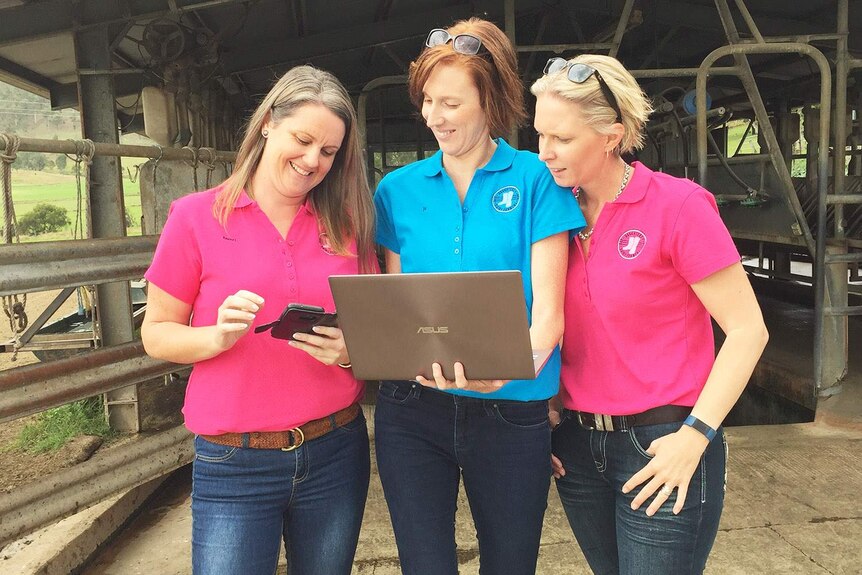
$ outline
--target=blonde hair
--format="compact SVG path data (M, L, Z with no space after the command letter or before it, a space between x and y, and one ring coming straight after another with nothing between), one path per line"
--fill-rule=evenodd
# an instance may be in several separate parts
M339 255L352 255L348 249L348 243L355 238L361 271L366 272L372 271L374 260L374 210L359 141L356 114L351 100L345 88L332 74L309 66L299 66L290 70L280 78L260 103L247 124L237 154L234 170L217 194L212 213L222 225L226 226L228 218L243 190L253 197L249 184L259 165L265 144L261 131L269 118L275 126L307 104L321 104L345 123L344 141L336 154L330 173L309 193L309 202L321 223L322 231L326 233L333 251Z
M582 54L568 61L571 64L580 63L594 68L601 76L617 100L624 129L624 133L619 145L619 153L627 153L644 147L644 127L650 114L653 110L651 103L634 78L616 58L604 55ZM611 135L610 127L616 122L616 113L601 91L599 84L594 75L580 85L567 79L568 68L539 78L531 87L531 93L536 96L548 93L578 104L585 122L601 135Z
M452 42L424 49L409 68L408 91L411 100L418 109L422 107L424 86L437 65L458 65L469 73L480 94L480 105L485 113L491 137L507 136L512 125L522 125L527 116L524 106L524 88L518 73L517 55L513 46L504 32L491 22L476 17L456 22L447 29L450 35L469 34L479 39L482 43L483 51L476 55L467 55L455 52Z

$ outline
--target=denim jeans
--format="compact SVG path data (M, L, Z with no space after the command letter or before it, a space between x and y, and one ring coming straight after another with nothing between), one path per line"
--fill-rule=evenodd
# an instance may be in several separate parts
M672 514L676 490L651 518L644 513L653 498L649 498L636 512L629 507L639 488L623 495L621 488L628 479L647 464L652 457L645 451L653 440L678 430L683 422L668 423L636 427L628 431L596 431L583 429L574 417L565 417L563 423L553 431L553 452L562 462L567 473L557 481L558 492L572 530L593 572L599 575L685 575L702 573L715 538L723 505L726 462L726 446L722 432L709 444L691 480L683 510L677 515Z
M369 484L370 462L368 436L364 417L360 414L355 420L291 451L226 447L196 436L193 469L192 511L193 526L192 545L193 573L197 575L271 575L275 573L282 537L285 542L289 574L294 575L350 575Z
M473 398L449 394L409 381L383 381L376 402L375 427L377 463L396 538L402 572L406 575L456 575L458 571L455 537L455 515L461 476L477 531L481 575L534 575L550 482L550 432L546 401L523 402Z

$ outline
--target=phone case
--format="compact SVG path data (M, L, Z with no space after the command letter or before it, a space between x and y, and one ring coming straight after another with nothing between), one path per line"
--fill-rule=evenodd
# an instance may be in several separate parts
M311 328L318 326L337 327L337 315L333 313L327 313L320 307L293 303L288 305L276 321L255 328L255 334L271 330L271 336L278 339L292 340L295 333L314 333Z

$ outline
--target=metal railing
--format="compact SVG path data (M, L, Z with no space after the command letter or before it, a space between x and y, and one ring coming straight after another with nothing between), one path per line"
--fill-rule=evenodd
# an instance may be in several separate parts
M0 496L0 545L77 512L106 498L137 486L190 462L193 455L192 436L183 426L141 437L117 449L109 449L91 460L51 475L43 480ZM182 366L146 356L140 340L102 348L72 357L0 371L0 422L5 422L81 399L119 389L180 370ZM159 236L141 236L0 245L0 296L85 285L104 284L141 278L151 261ZM18 151L77 154L86 147L94 150L94 155L135 157L209 164L234 161L235 153L204 148L168 148L119 144L16 138Z

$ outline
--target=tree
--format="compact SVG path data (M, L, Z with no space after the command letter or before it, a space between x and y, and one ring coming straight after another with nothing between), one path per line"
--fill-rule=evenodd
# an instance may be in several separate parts
M60 154L56 156L55 165L59 171L65 171L67 166L67 156L64 154Z
M58 231L70 223L66 209L61 207L45 203L41 203L36 205L32 211L18 218L18 232L28 235L36 235Z

